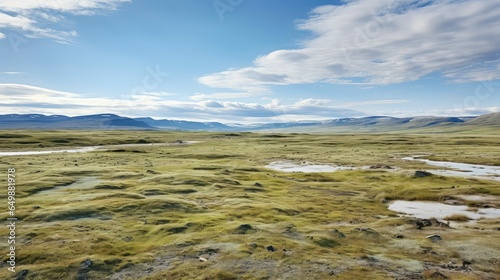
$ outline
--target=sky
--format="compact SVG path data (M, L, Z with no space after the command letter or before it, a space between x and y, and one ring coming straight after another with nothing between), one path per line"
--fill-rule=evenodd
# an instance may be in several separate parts
M302 0L0 0L0 114L82 115L108 113L131 117L146 117L232 123L255 123L318 120L379 115L402 117L411 116L470 116L500 111L500 0L354 0L350 1Z

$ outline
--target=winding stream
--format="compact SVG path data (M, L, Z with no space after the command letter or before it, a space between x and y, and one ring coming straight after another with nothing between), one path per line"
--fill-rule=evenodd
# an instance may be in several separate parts
M96 151L97 150L102 151L106 151L113 148L128 147L133 147L156 146L163 146L180 145L177 143L150 143L146 144L123 144L115 145L93 146L79 147L71 149L44 150L32 151L17 151L19 152L14 151L0 152L0 157L5 156L14 156L35 155L47 154L60 153L79 153ZM181 144L190 144L199 143L199 141L185 141Z
M88 152L96 150L100 148L99 146L93 146L89 147L84 147L72 149L54 150L34 151L30 151L10 152L0 152L0 156L14 156L35 155L47 154L58 153L73 153Z

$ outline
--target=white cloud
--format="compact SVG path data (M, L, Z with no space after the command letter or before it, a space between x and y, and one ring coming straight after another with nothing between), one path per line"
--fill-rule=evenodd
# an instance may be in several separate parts
M372 105L378 105L397 104L408 103L412 101L408 100L370 100L368 101L354 102L343 104L342 105L342 106L347 108L359 106Z
M397 117L404 117L427 116L455 117L468 116L476 116L480 115L500 112L500 107L469 107L465 108L445 109L420 110L410 111L409 110L401 111L370 111L366 114L373 115L383 115Z
M6 36L6 35L0 32L0 40L5 38Z
M21 74L21 72L8 71L6 72L0 72L0 74L13 75Z
M159 101L163 100L163 97L172 96L178 95L174 93L162 92L142 92L138 94L133 94L128 96L124 96L125 99L129 99L134 100L139 102L143 101L148 102L152 102Z
M0 28L13 30L21 33L28 38L49 38L62 43L67 43L72 42L72 38L78 35L75 30L58 30L46 27L49 24L59 23L61 27L68 24L64 23L66 14L81 15L93 15L116 9L122 3L132 1L130 0L47 0L43 1L37 0L25 0L21 1L15 0L0 0Z
M500 1L468 0L455 1L447 0L390 0L384 1L358 0L337 6L321 6L312 11L308 19L298 23L299 29L311 32L313 36L303 41L299 49L277 50L255 59L252 66L209 74L199 78L198 82L212 87L257 92L267 91L271 85L282 85L315 83L385 85L418 80L426 75L434 73L442 75L451 82L468 82L500 79Z
M234 122L248 122L249 120L263 122L282 119L298 120L307 119L329 119L337 117L360 116L365 114L361 112L340 107L327 100L304 99L291 104L282 104L277 99L270 100L265 104L228 101L203 100L199 101L178 101L166 99L171 93L144 93L126 96L118 99L103 97L85 97L84 95L19 84L0 84L0 111L5 114L10 113L27 113L60 114L71 116L88 114L107 113L114 113L119 115L132 117L147 116L159 118L179 119L192 120Z
M429 113L434 113L434 115L441 116L462 116L479 115L493 113L500 112L500 107L486 107L482 108L474 107L470 107L466 108L460 108L445 110L434 110Z
M31 20L25 17L21 16L12 16L5 13L0 13L0 28L4 28L8 27L25 30L30 28L33 24L34 22Z
M221 92L219 93L210 93L212 94L197 93L192 96L188 97L192 100L198 101L202 100L213 99L235 99L249 97L253 97L259 94L248 92L235 92L237 93L231 92Z
M250 103L230 101L205 100L199 101L179 101L167 99L172 93L157 92L128 95L116 99L105 97L89 97L79 94L20 84L0 84L0 113L5 114L26 114L30 113L51 114L59 114L71 116L90 114L111 113L131 117L140 117L147 116L158 118L178 119L198 121L217 121L229 123L282 122L287 121L310 120L325 120L346 117L360 117L368 115L386 115L403 117L428 115L443 116L453 116L476 115L500 111L500 107L459 107L452 109L435 109L412 111L375 111L376 105L363 113L349 108L361 105L395 104L407 102L405 100L376 100L342 104L326 99L314 99L310 98L297 101L290 104L283 104L279 99L266 99L264 103Z
M130 0L46 0L42 1L38 0L25 0L21 1L15 0L2 0L0 3L2 10L13 12L19 12L31 10L50 10L59 11L77 14L89 14L96 13L100 10L115 10L119 4L125 2L130 2Z

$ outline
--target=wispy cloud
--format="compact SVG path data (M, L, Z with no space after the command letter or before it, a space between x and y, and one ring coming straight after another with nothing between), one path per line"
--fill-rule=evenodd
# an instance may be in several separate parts
M0 0L0 29L12 30L20 33L29 38L49 38L61 43L67 43L72 42L73 38L77 35L77 31L70 29L62 29L69 24L64 16L69 14L76 15L88 15L102 14L110 10L114 10L122 3L132 1L130 0L47 0L43 1L37 0L25 0L21 1L15 0ZM2 33L0 33L0 39L7 37Z
M189 97L192 100L198 101L200 100L221 99L234 99L250 97L254 97L259 94L255 93L247 92L221 92L219 93L210 93L212 94L197 93Z
M354 102L343 104L341 105L346 108L359 106L374 105L378 105L397 104L407 103L412 102L409 100L370 100L368 101Z
M13 75L21 74L21 72L8 71L6 72L0 72L0 74Z
M500 112L500 107L496 106L497 107L488 107L482 108L474 107L464 108L460 108L444 110L434 110L427 113L433 114L439 116L462 116L479 115L493 113Z
M59 91L27 85L17 84L0 84L0 105L2 113L33 113L75 115L103 113L115 113L120 115L133 117L146 116L161 118L196 120L210 120L228 122L266 122L275 120L329 119L339 117L361 116L365 113L337 106L331 100L304 99L291 104L282 104L279 100L273 99L261 104L230 101L202 100L189 102L172 100L167 99L170 93L142 93L128 96L118 99L102 97L87 97L80 94Z
M498 1L468 0L455 1L447 0L392 0L384 1L358 0L337 6L331 5L318 7L312 11L308 19L298 23L298 29L311 32L313 36L303 41L298 49L278 50L257 58L250 67L228 70L203 76L197 80L201 83L212 87L255 92L268 90L270 86L315 83L376 85L385 85L418 80L429 74L438 74L453 82L467 82L500 79L500 6Z
M441 117L452 116L456 117L465 116L476 116L480 115L500 112L500 107L496 106L492 107L486 107L482 108L476 107L458 108L452 109L442 109L422 110L418 110L410 111L412 110L398 111L387 111L375 110L367 112L367 114L372 115L383 115L397 117L402 117L425 116L443 116Z

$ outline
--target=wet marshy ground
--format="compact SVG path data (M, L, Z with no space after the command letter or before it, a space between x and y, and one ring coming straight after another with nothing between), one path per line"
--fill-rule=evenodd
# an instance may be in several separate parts
M223 279L425 279L437 272L449 279L494 279L498 273L499 239L498 216L487 216L498 212L499 182L485 178L438 175L426 162L401 159L402 155L433 153L452 162L472 161L476 164L488 165L500 158L499 139L492 137L476 138L473 146L466 136L360 135L308 135L296 134L272 135L244 133L238 134L150 132L109 132L98 134L75 132L10 132L11 138L0 139L1 151L12 151L17 142L29 142L19 152L104 146L108 148L71 153L21 154L0 157L1 168L15 167L17 174L18 266L27 279ZM177 139L200 141L193 145L185 145ZM0 277L12 277L5 268L1 266ZM423 216L408 211L431 211ZM0 236L7 236L7 228L0 228ZM422 227L418 223L424 219L431 220ZM443 226L451 216L451 227ZM155 145L134 145L147 141ZM60 145L62 139L69 139L64 146Z

